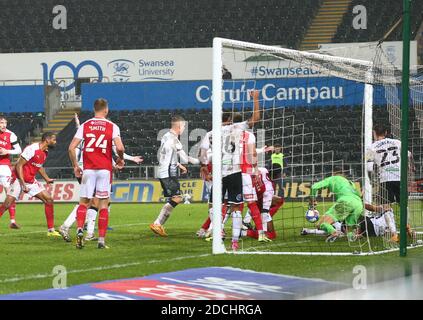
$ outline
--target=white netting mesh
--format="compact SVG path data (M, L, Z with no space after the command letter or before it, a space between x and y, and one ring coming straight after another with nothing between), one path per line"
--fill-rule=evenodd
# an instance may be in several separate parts
M251 237L245 236L241 238L243 252L292 254L290 253L341 254L366 253L386 250L394 247L386 236L371 237L365 232L361 238L350 241L346 234L359 226L342 227L335 225L341 231L341 237L332 243L325 242L326 236L305 218L311 185L333 174L334 168L341 165L346 175L362 192L364 175L363 114L364 85L370 81L383 92L387 97L374 95L373 107L374 117L382 117L392 125L393 131L399 129L400 119L394 107L401 104L390 95L390 89L397 93L400 72L395 68L387 67L382 54L376 61L368 62L326 55L309 53L231 41L223 45L222 56L223 66L231 72L231 79L223 79L223 112L231 116L238 112L244 120L250 118L253 104L249 93L253 90L260 90L260 119L251 131L256 135L257 147L281 145L283 149L284 159L282 178L274 178L284 189L285 205L273 216L273 226L277 235L272 243L264 244ZM321 217L334 203L334 195L323 189L319 194L319 209ZM271 154L258 154L258 165L267 167L271 173L275 172ZM228 235L231 229L230 218L225 227ZM421 116L415 125L421 129ZM414 78L413 86L422 85ZM308 235L300 235L305 229ZM248 209L245 204L244 215Z

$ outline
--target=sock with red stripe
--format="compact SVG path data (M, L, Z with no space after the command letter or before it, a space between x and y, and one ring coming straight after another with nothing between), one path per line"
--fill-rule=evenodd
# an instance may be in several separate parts
M104 239L106 235L108 224L109 215L108 210L106 207L105 209L101 209L99 212L98 226L99 236L99 241L101 237L102 238Z
M11 223L15 223L16 221L15 222L16 208L16 204L14 201L10 206L8 210L9 210L10 220Z
M262 231L263 230L263 226L262 221L260 209L258 207L256 202L248 202L248 208L250 209L250 213L253 220L258 231Z
M208 229L210 226L211 222L210 217L208 217L201 227L202 229L207 230L208 230Z
M87 207L84 205L79 205L76 213L77 227L79 229L83 229L86 219L87 211Z
M258 235L259 235L257 230L253 230L249 229L248 231L247 229L247 234L245 234L249 237L256 239L258 239Z
M274 231L270 232L266 232L266 234L267 238L271 239L275 239L276 237L276 232Z
M259 234L257 230L250 230L250 229L246 231L246 235L249 237L256 239L258 239L258 236ZM271 239L275 239L276 237L276 232L274 231L272 232L266 232L265 234L267 238Z
M49 231L54 230L54 208L52 203L46 203L45 206L45 213L47 224Z

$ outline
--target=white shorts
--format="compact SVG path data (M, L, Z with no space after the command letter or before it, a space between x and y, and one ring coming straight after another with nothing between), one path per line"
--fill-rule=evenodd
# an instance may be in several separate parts
M252 179L250 174L242 173L243 193L243 197L245 201L249 202L253 201L257 201L257 194L255 188L255 187L253 184Z
M91 199L94 197L102 199L110 198L111 184L111 172L108 170L99 170L87 169L82 171L83 172L80 190L80 198L86 198Z
M9 188L11 184L11 179L12 173L10 167L7 165L0 165L0 185L1 185L5 188Z
M25 183L25 184L29 191L26 193L32 197L36 196L36 195L45 190L45 189L42 184L36 180L32 183ZM21 188L20 184L18 179L16 179L12 185L7 195L9 195L15 198L15 199L19 199L19 197L22 191Z
M274 193L273 190L269 192L269 191L266 190L263 194L262 197L262 208L268 210L270 209L272 202Z

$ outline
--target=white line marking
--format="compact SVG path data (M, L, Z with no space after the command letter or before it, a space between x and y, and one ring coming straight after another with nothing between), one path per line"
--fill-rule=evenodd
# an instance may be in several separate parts
M195 255L185 256L167 259L157 260L152 260L145 262L132 262L124 264L114 264L109 266L97 267L82 269L78 269L67 271L68 274L80 273L94 271L101 271L113 269L123 268L140 265L145 263L150 264L166 262L177 261L187 259L199 258L213 255L211 254L202 254L200 255ZM0 279L0 283L6 283L17 282L27 280L41 279L48 278L56 276L56 274L50 273L48 274L36 274L24 276L18 276L1 280Z
M15 236L33 234L39 234L48 232L46 231L39 231L23 232L15 231L10 233L4 234L0 234L0 237ZM115 228L119 228L135 226L144 225L148 225L151 223L135 223L133 224L128 224L116 225L112 225L109 227Z

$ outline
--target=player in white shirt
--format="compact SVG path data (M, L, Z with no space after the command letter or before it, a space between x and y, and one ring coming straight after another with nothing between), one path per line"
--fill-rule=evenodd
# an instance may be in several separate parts
M239 248L238 241L240 236L242 225L242 219L241 206L243 203L243 187L241 167L242 139L243 132L253 126L260 118L259 91L255 90L250 93L253 98L253 113L251 118L246 121L242 122L242 117L239 113L232 116L232 124L228 125L222 127L222 196L227 193L228 201L230 207L232 219L232 248L235 252Z
M94 235L95 222L97 218L98 212L98 198L93 198L91 203L88 208L86 222L87 234L85 237L85 241L93 241L98 239ZM71 238L69 234L69 230L76 221L77 211L79 204L77 204L73 209L67 218L61 226L59 230L63 238L66 242L70 242ZM76 157L78 162L78 166L83 170L83 147L84 141L81 142L75 150L76 152ZM131 156L124 153L124 160L128 160L134 162L139 165L143 160L141 156ZM80 122L77 114L75 114L75 121L77 130L80 126ZM116 157L118 156L115 145L113 143L113 152ZM79 185L81 182L81 178L77 178ZM110 202L109 204L109 216L110 214ZM110 227L107 229L110 230Z
M395 139L387 138L387 129L381 125L376 125L373 130L374 142L366 152L367 169L369 172L373 171L373 166L375 164L379 175L381 204L383 205L387 204L400 203L400 185L401 177L400 173L401 167L401 140ZM408 151L409 164L409 171L414 170L413 165L412 153ZM410 225L407 225L407 232L411 235L411 229ZM396 233L394 233L394 238L396 237Z
M163 189L164 196L168 198L168 200L161 210L156 220L150 225L150 229L155 233L166 238L167 234L163 226L169 217L172 211L177 205L183 201L183 195L181 194L180 185L178 179L178 169L182 170L182 174L186 174L187 170L179 161L179 159L184 163L198 164L201 162L198 159L188 156L183 149L183 147L178 137L184 132L186 123L183 117L177 115L172 117L170 130L161 138L161 145L158 153L159 167L158 165L157 176Z
M366 152L366 159L368 163L368 171L372 171L374 163L378 169L380 184L381 182L381 190L385 196L382 196L383 200L390 201L386 203L400 203L400 183L401 177L400 175L401 161L400 157L401 153L401 141L397 139L386 138L387 131L382 125L376 125L373 131L374 139L375 141ZM412 156L410 152L407 153L410 160L412 164Z
M19 155L22 151L20 146L18 140L17 136L11 131L7 129L7 120L4 116L0 116L0 183L3 187L6 194L10 191L12 176L12 166L11 162L10 155ZM16 208L16 204L12 203L8 209L10 216L10 222L9 227L12 229L18 229L20 228L15 219Z
M199 150L199 158L201 166L200 175L204 182L207 191L208 197L208 217L201 227L197 232L197 236L201 238L206 238L211 239L212 227L213 214L212 203L212 165L211 161L212 157L212 131L208 131L204 137L201 142ZM223 226L226 221L227 217L227 210L228 208L226 203L223 203L222 206L222 231L224 234ZM223 113L222 118L222 125L226 125L231 123L231 115L227 113Z

